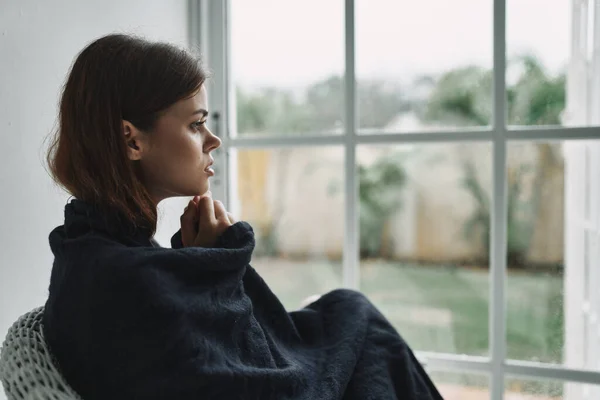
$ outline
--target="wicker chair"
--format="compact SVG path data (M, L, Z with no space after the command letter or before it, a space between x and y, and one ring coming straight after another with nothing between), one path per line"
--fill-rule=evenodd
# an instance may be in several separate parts
M43 336L42 325L43 306L23 315L9 330L5 341L0 350L0 380L3 384L8 400L81 400L80 396L69 386L59 372Z
M10 328L0 351L0 380L4 386L8 400L82 400L80 396L70 387L60 373L45 341L42 329L43 306L20 317L14 325ZM302 301L301 308L319 299L319 295L307 297Z

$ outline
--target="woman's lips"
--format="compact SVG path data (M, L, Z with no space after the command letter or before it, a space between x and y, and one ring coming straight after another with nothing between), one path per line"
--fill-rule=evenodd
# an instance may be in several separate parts
M213 176L215 175L214 168L213 170L212 166L214 162L215 161L211 160L207 167L204 170L204 172L208 174L209 176Z

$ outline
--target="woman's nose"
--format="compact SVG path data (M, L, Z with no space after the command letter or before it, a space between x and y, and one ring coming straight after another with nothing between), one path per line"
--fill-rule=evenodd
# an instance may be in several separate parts
M220 147L222 143L221 139L218 136L214 135L209 129L208 133L208 137L205 143L206 145L206 152L210 152Z

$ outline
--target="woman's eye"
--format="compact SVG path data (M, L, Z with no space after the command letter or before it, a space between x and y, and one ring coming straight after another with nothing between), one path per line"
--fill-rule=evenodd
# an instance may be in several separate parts
M206 123L206 119L205 121L197 121L191 124L192 129L197 130L198 130Z

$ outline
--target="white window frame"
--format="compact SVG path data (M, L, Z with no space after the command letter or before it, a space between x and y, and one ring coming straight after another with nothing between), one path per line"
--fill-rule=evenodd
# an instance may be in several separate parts
M356 177L356 150L358 145L371 144L484 142L492 145L493 186L491 225L489 329L490 352L488 357L422 352L416 353L429 369L459 372L483 373L489 376L491 400L504 399L506 377L517 377L535 379L548 379L582 383L600 384L600 371L568 368L556 365L506 359L506 306L505 291L507 268L506 249L507 228L506 224L507 208L506 172L507 164L507 142L512 141L571 141L600 138L600 127L541 127L509 128L506 124L506 0L493 0L493 117L491 126L457 131L411 132L359 135L356 115L355 32L354 0L345 0L345 105L344 134L288 137L229 137L234 121L235 93L227 78L231 76L229 37L228 33L230 0L189 0L190 46L203 49L203 59L214 72L210 88L209 105L213 113L218 112L220 116L219 126L211 125L223 141L222 150L216 155L219 179L213 182L212 191L232 206L231 198L236 198L234 191L235 151L240 149L338 145L343 146L345 153L344 175L345 179L345 236L343 254L343 286L359 290L360 277L358 219L358 183Z

